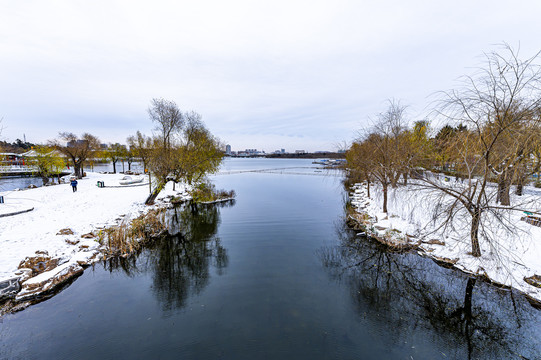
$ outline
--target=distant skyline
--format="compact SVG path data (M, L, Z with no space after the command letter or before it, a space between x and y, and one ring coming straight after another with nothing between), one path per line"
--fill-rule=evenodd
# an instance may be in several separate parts
M235 150L255 148L269 152L279 149L315 151L334 150L353 139L359 130L370 126L370 119L386 109L386 99L394 98L409 106L407 115L413 120L425 118L433 92L455 88L457 79L482 63L482 53L496 49L495 45L504 41L516 48L520 45L522 57L529 57L541 49L540 1L527 1L401 1L291 0L259 1L86 1L78 0L40 1L0 1L0 113L3 129L0 139L12 142L18 138L37 143L56 138L59 131L95 134L104 143L125 141L138 130L150 136L153 126L146 111L152 97L174 100L182 110L199 112L210 131Z

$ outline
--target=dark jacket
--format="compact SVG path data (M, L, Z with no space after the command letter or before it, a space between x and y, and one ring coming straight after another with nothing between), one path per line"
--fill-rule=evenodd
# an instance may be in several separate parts
M76 187L78 183L77 180L72 180L71 182L71 186L74 187Z

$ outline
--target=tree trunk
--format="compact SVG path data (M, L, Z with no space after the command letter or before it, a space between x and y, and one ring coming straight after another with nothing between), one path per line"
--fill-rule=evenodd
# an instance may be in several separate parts
M473 213L471 213L472 217L471 230L470 234L471 238L472 252L472 256L476 257L480 257L481 255L481 248L480 250L478 235L481 218L481 212L479 209L475 209Z
M397 188L398 179L400 175L397 175L399 176L393 174L393 175L390 176L390 183L392 188Z
M367 195L369 199L370 197L370 180L367 180Z
M502 192L500 201L501 205L508 206L510 205L510 189L511 185L510 182L506 181L505 181L502 188Z
M403 184L406 186L408 182L408 173L406 172L404 172L403 177Z
M116 161L112 161L113 169L113 173L116 174Z
M522 196L523 194L523 188L525 180L525 178L523 177L519 177L518 182L515 193L518 196Z
M81 173L81 168L79 163L74 163L74 173L77 178L80 179L82 178Z
M47 176L42 176L42 179L43 185L47 185L47 184L49 181L49 177Z
M503 174L500 177L498 183L498 187L497 200L501 205L508 206L510 205L510 196L511 178L508 174L508 170L504 170Z
M497 203L501 203L501 200L503 192L503 183L500 179L498 182L497 197L496 201Z
M145 202L145 205L153 205L156 198L164 187L166 185L163 183L159 183L153 191L152 190L149 196Z
M155 189L153 192L151 192L149 196L145 202L145 205L153 205L155 200L159 193L160 192Z
M389 212L387 210L387 206L388 190L388 186L389 185L385 184L383 186L383 212L385 213Z
M511 205L511 198L509 195L509 194L511 191L511 182L509 178L509 182L507 179L503 184L502 190L502 194L500 204L507 206Z

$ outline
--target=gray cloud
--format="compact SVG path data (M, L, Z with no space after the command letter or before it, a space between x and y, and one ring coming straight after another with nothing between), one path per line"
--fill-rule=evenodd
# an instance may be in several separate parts
M329 149L342 140L352 140L357 129L367 125L368 118L383 110L386 98L397 98L410 105L411 118L424 116L431 92L453 88L455 79L480 63L478 55L493 48L493 44L504 41L521 46L527 56L536 50L540 26L537 18L541 5L536 1L523 1L511 7L507 1L457 1L450 3L427 1L291 1L247 1L148 2L130 1L44 1L4 3L0 18L0 80L0 117L4 117L3 137L11 141L25 133L28 140L38 142L55 137L59 131L92 132L105 141L122 141L137 130L149 133L151 128L146 111L150 98L159 97L175 100L182 109L199 111L212 132L237 149L257 147L269 151L279 148Z

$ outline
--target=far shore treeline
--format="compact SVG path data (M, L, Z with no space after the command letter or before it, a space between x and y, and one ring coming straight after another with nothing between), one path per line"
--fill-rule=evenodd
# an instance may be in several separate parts
M268 154L264 156L267 158L279 158L300 159L318 159L322 158L337 159L345 159L345 152L318 152L316 153L295 153L273 154Z

